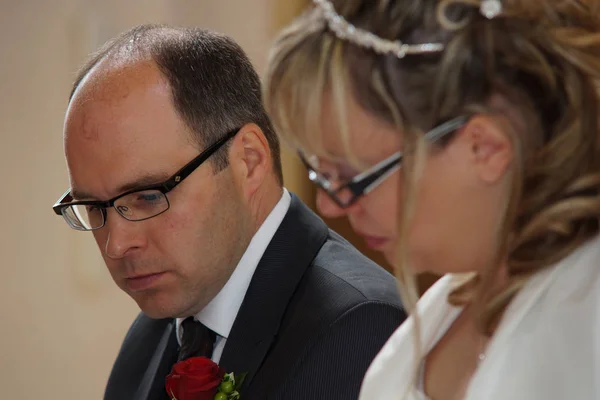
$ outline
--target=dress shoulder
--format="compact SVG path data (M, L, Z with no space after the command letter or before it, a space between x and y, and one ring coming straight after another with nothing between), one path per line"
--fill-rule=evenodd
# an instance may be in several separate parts
M417 364L415 348L414 331L414 317L410 316L393 334L376 357L367 372L361 390L360 400L388 400L397 399L412 388ZM453 286L455 276L447 275L438 280L422 297L417 304L417 312L421 327L422 341L425 353L434 344L441 331L445 331L444 326L452 322L460 310L448 304L447 299L448 294Z

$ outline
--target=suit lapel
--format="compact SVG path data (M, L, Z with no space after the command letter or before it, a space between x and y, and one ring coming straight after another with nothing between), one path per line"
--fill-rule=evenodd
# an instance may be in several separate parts
M247 373L242 390L249 385L260 367L277 334L283 316L290 300L305 271L327 239L328 229L324 222L304 205L293 193L289 210L266 250L258 265L228 338L219 364L228 372Z
M165 378L170 372L172 365L176 362L178 349L178 344L175 335L175 322L174 320L165 327L162 335L134 398L136 400L163 400L169 398L165 390Z

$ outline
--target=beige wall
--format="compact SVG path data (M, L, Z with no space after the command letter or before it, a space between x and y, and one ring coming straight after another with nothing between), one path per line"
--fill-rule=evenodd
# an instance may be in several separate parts
M1 215L0 242L2 259L0 292L0 398L17 400L99 399L122 337L137 311L136 305L116 288L108 275L89 234L71 231L61 219L53 214L50 207L68 186L61 142L62 118L73 74L88 52L116 33L142 22L163 22L181 25L198 25L230 34L246 49L260 72L263 68L272 30L273 9L281 13L280 0L53 0L0 0L0 127ZM306 187L295 161L285 160L287 187L302 192ZM271 2L278 2L278 8L273 8Z

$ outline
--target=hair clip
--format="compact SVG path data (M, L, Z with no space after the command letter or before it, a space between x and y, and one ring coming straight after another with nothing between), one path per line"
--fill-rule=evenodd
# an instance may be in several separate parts
M485 17L490 20L495 18L502 13L502 5L501 0L482 0L480 6L480 13Z

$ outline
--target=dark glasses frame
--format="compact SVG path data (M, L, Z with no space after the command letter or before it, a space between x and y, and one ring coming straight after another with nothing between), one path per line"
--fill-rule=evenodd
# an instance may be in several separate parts
M345 209L349 207L357 201L360 197L369 193L384 181L397 170L401 167L403 156L403 152L397 152L363 172L355 176L348 181L337 187L335 187L329 179L312 167L303 154L299 152L299 157L307 169L309 180L326 193L340 208ZM449 134L464 126L470 118L469 116L461 116L447 121L435 127L425 134L425 139L432 143L434 143ZM348 200L344 201L339 195L342 191L348 191L352 194Z
M193 172L226 143L236 135L241 128L237 128L228 132L220 139L208 147L173 175L164 182L145 186L133 189L125 192L105 201L93 200L72 201L71 189L67 190L52 207L55 213L64 217L68 224L75 229L79 229L73 226L63 213L68 207L81 205L98 207L102 210L103 220L102 225L89 230L99 229L105 225L106 221L106 209L113 207L123 217L131 221L140 221L155 217L167 211L170 207L166 194L171 191ZM125 215L115 206L115 202L121 198L137 192L149 191L147 190L155 190L161 192L167 200L167 207L159 213L140 219L130 219Z

